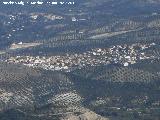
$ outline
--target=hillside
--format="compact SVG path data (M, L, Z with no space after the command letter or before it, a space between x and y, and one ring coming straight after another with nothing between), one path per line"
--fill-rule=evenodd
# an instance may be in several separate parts
M160 98L159 94L160 90L160 25L160 0L72 0L76 4L68 5L69 4L48 5L46 0L40 0L46 3L42 5L26 5L22 6L14 5L2 5L3 0L1 0L0 5L0 96L0 120L159 120L160 116ZM26 4L34 0L25 0ZM66 3L68 0L61 0Z
M14 119L18 120L27 119L33 120L48 119L48 120L55 119L61 119L71 115L73 117L75 112L73 111L75 110L80 114L84 114L82 117L85 117L85 114L90 114L90 113L84 113L86 112L81 107L82 105L80 104L82 99L80 95L76 92L74 85L74 84L65 74L59 73L50 72L42 70L35 70L27 67L14 65L10 64L5 64L1 63L0 66L1 71L0 73L1 75L0 88L0 119L8 119L6 120ZM97 116L95 113L91 113L92 114L95 114L94 117ZM12 115L17 114L17 117ZM50 116L46 116L46 111L48 115ZM49 118L52 116L54 118Z

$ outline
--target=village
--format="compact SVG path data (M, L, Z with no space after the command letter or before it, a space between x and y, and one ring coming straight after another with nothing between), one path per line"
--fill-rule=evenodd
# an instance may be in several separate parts
M77 54L70 54L66 53L65 55L49 56L23 56L9 57L11 58L4 60L9 63L22 64L27 66L34 67L42 68L47 70L58 71L65 71L69 72L75 69L80 69L86 66L96 66L112 64L116 64L121 65L125 67L130 66L128 65L134 64L138 61L140 60L151 59L155 58L155 56L145 53L144 50L156 45L155 43L145 44L135 43L137 44L127 45L116 45L109 48L97 48L90 50L92 51L87 51L83 53Z

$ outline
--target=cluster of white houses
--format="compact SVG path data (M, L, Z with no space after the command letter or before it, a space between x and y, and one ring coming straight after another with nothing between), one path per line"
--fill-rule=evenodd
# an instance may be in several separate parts
M149 59L154 58L154 56L149 54L147 54L144 52L142 51L152 46L156 45L155 43L149 44L140 44L136 43L138 44L126 45L119 45L113 46L109 48L98 48L87 51L83 53L75 54L69 54L54 56L35 56L21 56L11 57L8 59L6 59L6 62L13 63L20 63L29 66L36 67L40 67L44 69L51 70L62 70L69 71L73 69L79 69L84 67L85 66L94 66L112 64L120 64L124 66L129 66L130 64L134 64L139 60L145 59Z

